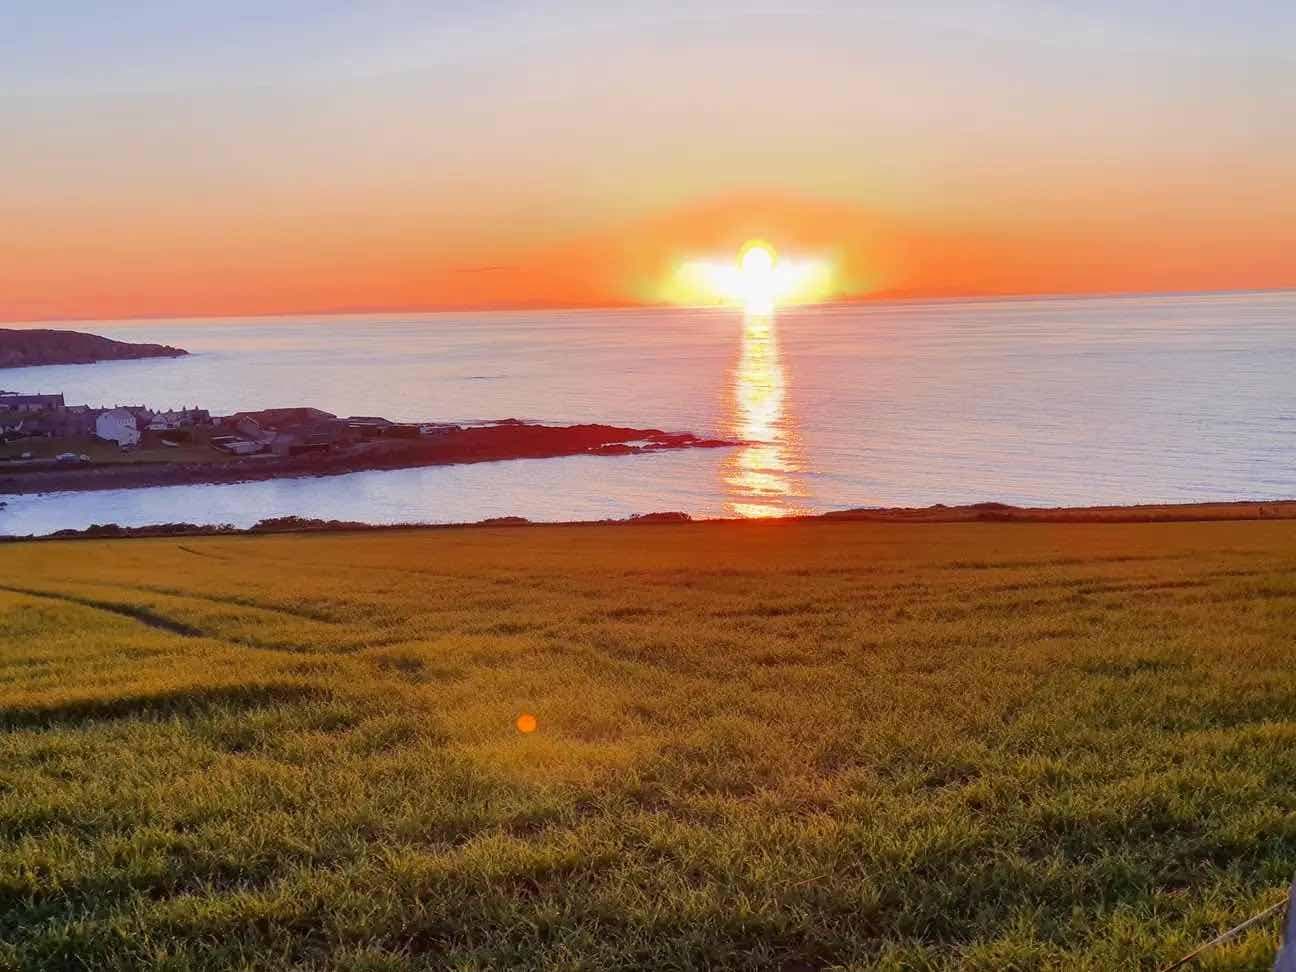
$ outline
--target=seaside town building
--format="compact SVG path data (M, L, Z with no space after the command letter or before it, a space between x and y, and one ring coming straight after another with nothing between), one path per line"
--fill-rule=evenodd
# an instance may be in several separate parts
M0 440L9 441L26 438L70 439L96 437L125 446L138 445L143 431L170 432L211 424L212 419L208 410L192 407L155 411L143 405L117 406L111 409L84 405L67 405L63 394L27 394L0 390Z
M36 395L0 391L0 442L31 438L68 439L98 438L126 449L141 445L149 434L169 446L181 441L194 441L192 430L200 426L210 430L199 441L236 455L271 454L284 457L323 452L377 438L412 438L441 434L455 427L390 421L379 416L340 417L318 409L305 407L272 409L213 418L208 410L192 407L157 410L138 404L101 408L85 405L67 406L63 394Z
M0 391L0 411L32 413L64 407L64 394L21 394L16 392Z
M96 420L100 410L83 405L52 409L38 415L33 420L44 435L53 438L82 438L94 436Z
M97 437L106 441L112 441L124 448L138 445L141 437L136 415L131 409L119 407L99 413L96 420L95 433Z
M0 442L11 444L30 439L50 440L51 447L24 451L24 446L6 449L0 461L91 462L80 451L57 451L77 447L79 441L95 438L128 449L161 445L179 449L182 445L209 447L238 456L293 457L359 448L376 439L416 439L443 435L460 428L457 424L394 422L379 416L350 416L345 418L311 407L274 408L217 417L198 407L155 410L141 404L119 404L110 408L66 404L63 394L34 395L0 391Z
M299 407L263 410L254 414L239 413L220 421L222 427L230 430L231 435L212 438L213 444L228 451L248 451L247 443L255 444L256 450L284 456L327 451L336 445L353 443L362 436L349 426L348 422L326 412L313 408Z
M210 415L207 410L195 408L186 408L162 411L147 411L147 420L144 428L150 431L170 431L210 422Z

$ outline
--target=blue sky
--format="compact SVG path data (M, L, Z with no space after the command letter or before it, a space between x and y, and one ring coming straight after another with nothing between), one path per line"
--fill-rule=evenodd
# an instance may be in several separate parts
M464 63L592 44L625 47L672 41L698 31L773 40L789 30L834 44L844 35L866 45L870 35L916 44L953 36L1069 50L1101 60L1105 53L1140 52L1156 57L1281 59L1290 64L1296 50L1296 4L1275 2L1119 3L1011 3L859 5L847 11L842 4L796 3L647 5L644 10L618 9L616 4L556 3L545 7L507 2L433 3L248 2L205 3L125 2L110 5L82 0L11 0L0 11L0 77L8 91L21 93L278 83L388 71L417 70L431 63Z

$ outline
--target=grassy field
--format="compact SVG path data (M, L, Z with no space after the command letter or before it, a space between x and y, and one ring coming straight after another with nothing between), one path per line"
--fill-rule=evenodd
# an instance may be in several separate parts
M47 969L953 969L1151 970L1281 897L1296 868L1296 522L1128 525L809 523L499 529L0 545L0 968ZM1207 956L1206 969L1266 969L1273 959L1276 919ZM535 715L536 732L518 732L520 714Z
M18 459L29 452L34 459L50 459L67 452L88 456L94 463L209 462L229 462L233 457L210 446L205 430L199 432L193 441L179 443L174 447L163 446L160 441L166 437L165 433L145 432L139 447L123 451L117 444L92 437L57 438L53 439L37 438L20 439L0 444L0 460Z

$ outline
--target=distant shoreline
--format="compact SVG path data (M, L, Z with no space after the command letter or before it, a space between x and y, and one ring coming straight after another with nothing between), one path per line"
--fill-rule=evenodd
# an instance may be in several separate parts
M702 528L776 528L781 525L816 523L862 523L897 526L1014 524L1023 525L1114 525L1260 521L1296 521L1296 499L1273 501L1228 501L1118 506L1027 508L991 502L949 507L941 504L920 508L858 508L813 515L760 518L694 518L684 512L655 512L623 518L582 521L532 521L520 516L501 516L473 522L384 524L288 516L267 519L245 528L215 524L171 523L134 527L100 523L84 529L66 529L43 535L0 535L0 542L11 542L205 536L244 536L283 533L357 533L467 529L591 527L682 526Z
M181 348L161 344L125 342L75 330L57 328L0 328L0 369L11 369L157 358L175 358L188 356L189 352Z

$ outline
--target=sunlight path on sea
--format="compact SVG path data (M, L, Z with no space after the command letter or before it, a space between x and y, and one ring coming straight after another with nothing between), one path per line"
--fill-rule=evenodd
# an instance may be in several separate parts
M746 444L730 453L722 466L723 488L726 496L725 509L729 515L752 518L787 516L809 510L804 484L794 476L804 468L795 427L787 401L787 377L779 346L776 317L771 313L750 313L744 316L739 359L731 375L726 435Z

